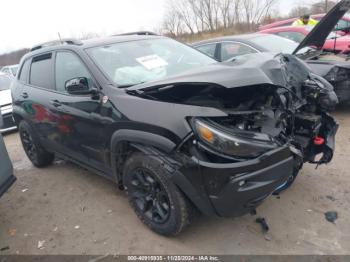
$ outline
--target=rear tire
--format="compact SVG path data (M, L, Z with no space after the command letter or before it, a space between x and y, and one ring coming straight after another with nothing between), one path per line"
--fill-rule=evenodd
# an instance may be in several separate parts
M159 158L152 156L148 156L142 153L135 153L127 159L125 164L123 181L130 203L140 220L153 231L159 234L168 236L179 234L190 222L194 213L194 207L170 179L170 175L167 170L163 167L163 163Z
M39 167L44 167L50 165L53 161L55 157L56 156L52 153L51 153L44 149L44 148L40 143L39 139L38 138L33 131L31 127L26 121L22 120L19 125L19 132L23 148L27 156L33 164L35 166L41 168Z

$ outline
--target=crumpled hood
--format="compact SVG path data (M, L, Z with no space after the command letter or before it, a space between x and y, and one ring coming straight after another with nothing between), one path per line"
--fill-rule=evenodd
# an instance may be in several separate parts
M293 53L294 55L300 50L305 47L311 46L322 47L330 33L331 33L339 21L345 14L345 13L349 11L350 7L350 0L343 0L337 4L333 9L326 14L323 18L303 40Z
M249 55L241 56L231 62L217 63L203 67L188 71L183 74L161 80L133 86L127 89L127 91L142 90L150 90L159 87L177 84L192 83L210 83L227 88L231 88L258 85L269 85L288 86L287 80L285 74L286 70L290 76L291 72L300 83L304 82L308 76L309 70L302 61L295 57L290 55L276 55L269 53L258 53ZM284 65L293 67L288 70L284 69ZM288 58L288 62L282 61L283 57Z
M12 103L11 90L2 90L4 91L0 91L0 106L1 106L5 105L10 104Z

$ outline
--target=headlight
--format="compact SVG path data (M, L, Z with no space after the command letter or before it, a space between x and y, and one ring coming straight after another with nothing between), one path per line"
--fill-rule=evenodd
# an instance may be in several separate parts
M263 141L254 139L254 135L250 134L252 138L245 137L238 134L229 133L222 131L206 122L201 120L196 119L193 123L194 123L195 132L200 139L203 142L219 152L228 155L243 158L251 158L256 157L270 150L274 149L278 146L270 140Z

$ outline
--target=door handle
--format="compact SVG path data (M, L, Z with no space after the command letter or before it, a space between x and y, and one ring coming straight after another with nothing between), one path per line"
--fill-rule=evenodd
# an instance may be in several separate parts
M29 97L28 93L24 92L21 94L22 97L26 99L27 98Z
M51 100L51 104L55 107L59 107L63 105L62 104L60 101L56 100Z

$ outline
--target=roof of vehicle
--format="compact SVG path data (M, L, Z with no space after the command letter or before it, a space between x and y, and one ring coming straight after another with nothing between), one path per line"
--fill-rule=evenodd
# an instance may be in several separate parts
M7 65L2 67L1 69L5 68L9 68L18 67L18 64L15 64L11 65Z
M284 31L297 32L304 32L308 33L312 30L307 30L307 26L283 26L279 27L275 27L267 29L261 30L260 29L259 33L272 32Z
M295 21L295 20L299 18L295 17L293 18L292 18L276 21L272 23L264 25L261 26L259 30L264 30L277 27L280 27L280 25L284 25L283 24ZM324 12L323 14L319 14L311 15L311 18L320 18L326 15L325 14Z
M139 35L135 34L133 35L125 34L123 35L118 35L107 37L92 39L82 41L78 40L71 39L54 41L40 44L32 48L32 51L26 54L22 59L25 59L34 55L61 49L84 49L94 47L116 43L126 42L130 41L145 40L150 39L165 38L164 36L152 35L146 34L148 35Z
M220 37L193 43L192 46L198 46L207 44L211 43L227 41L238 41L244 43L246 43L252 46L262 52L267 51L269 51L268 50L259 45L254 44L251 40L253 38L264 36L270 36L270 34L256 33L252 33L254 34L249 34L235 35Z

